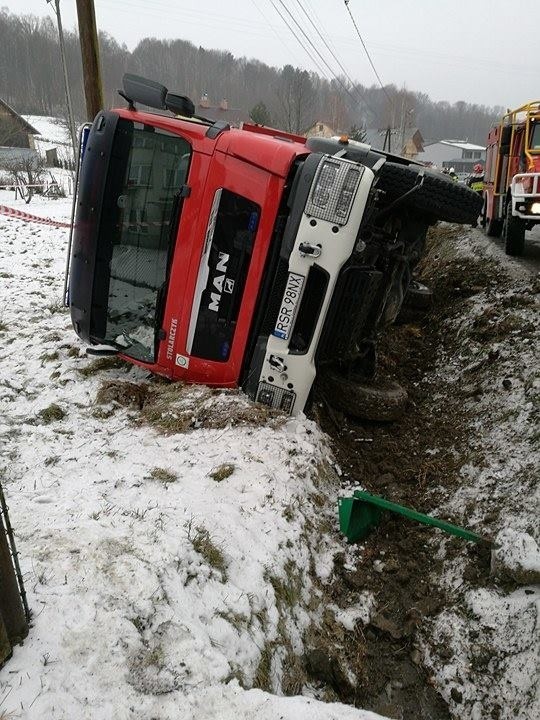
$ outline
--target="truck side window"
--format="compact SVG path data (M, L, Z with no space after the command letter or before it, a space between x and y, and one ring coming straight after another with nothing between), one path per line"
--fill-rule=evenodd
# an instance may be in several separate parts
M255 203L222 187L217 191L215 201L219 201L213 237L202 258L199 277L207 276L206 284L201 294L198 309L196 323L190 353L201 358L225 362L229 357L250 263L253 245L260 216L260 207Z

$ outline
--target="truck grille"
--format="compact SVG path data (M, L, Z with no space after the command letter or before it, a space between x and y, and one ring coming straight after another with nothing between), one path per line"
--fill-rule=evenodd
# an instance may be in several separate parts
M354 357L361 342L369 337L376 321L376 312L379 302L383 273L374 269L352 265L343 269L338 281L325 322L316 357L318 362L327 362L348 359Z

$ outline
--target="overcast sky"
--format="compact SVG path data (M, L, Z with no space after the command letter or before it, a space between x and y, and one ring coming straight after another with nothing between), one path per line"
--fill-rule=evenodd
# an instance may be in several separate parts
M349 6L382 81L428 93L433 99L515 107L540 96L540 57L539 52L540 0L349 0ZM320 72L273 7L273 2L292 25L285 8L293 14L336 74L342 72L303 13L302 8L314 22L350 77L368 86L377 82L357 35L343 0L137 0L95 0L97 27L133 49L144 36L186 39L207 48L227 49L237 56L255 57L268 64L279 66L288 63ZM0 5L17 14L53 14L45 0L0 0ZM64 27L74 29L77 21L75 0L60 0ZM329 77L331 73L319 57L317 62ZM296 34L307 44L300 32L295 28Z

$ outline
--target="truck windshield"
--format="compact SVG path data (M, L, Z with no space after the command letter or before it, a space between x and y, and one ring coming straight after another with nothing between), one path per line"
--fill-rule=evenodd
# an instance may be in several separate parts
M531 151L540 151L540 119L535 122L531 123L530 140L529 147Z
M94 304L101 304L102 312L95 329L104 341L120 348L125 354L142 361L151 362L155 360L157 330L161 319L161 301L165 294L169 262L174 246L182 186L186 181L192 147L185 139L154 127L121 119L117 127L108 175L106 192L111 210L103 216L99 236L99 255L107 261L108 271L95 278L94 291Z

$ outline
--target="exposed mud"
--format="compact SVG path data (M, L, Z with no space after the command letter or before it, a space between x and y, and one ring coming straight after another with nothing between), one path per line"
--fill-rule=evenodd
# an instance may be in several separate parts
M490 342L532 332L530 327L502 305L482 311L467 330L476 343L483 343L485 352L464 359L462 338L444 329L449 319L459 316L465 300L479 294L504 290L510 280L493 260L459 255L454 251L463 229L445 225L432 231L429 247L418 277L434 290L434 305L428 313L388 329L379 345L380 372L397 378L410 396L405 416L391 424L359 423L332 408L321 393L313 411L325 431L331 436L347 495L354 485L427 513L437 511L460 485L460 470L468 463L482 462L469 441L478 415L474 404L482 395L485 378L499 361L499 350ZM336 563L330 601L343 608L354 605L360 592L370 591L374 596L374 610L367 624L359 622L340 644L340 651L332 647L334 665L342 664L354 673L356 682L346 681L342 690L319 674L320 685L331 687L339 699L402 720L442 720L459 715L463 694L457 682L442 690L430 673L425 646L434 640L425 632L434 617L456 602L436 579L458 554L464 567L462 581L468 588L489 585L490 548L464 541L387 513L376 530L360 545L348 547ZM460 365L459 379L442 377L435 371L443 357ZM443 665L452 658L452 649L444 643L429 648L429 655ZM311 641L315 647L329 639L331 631L327 629ZM458 524L461 517L443 517ZM521 304L517 293L511 305ZM489 528L489 508L486 508L486 524ZM523 304L532 300L525 292Z

